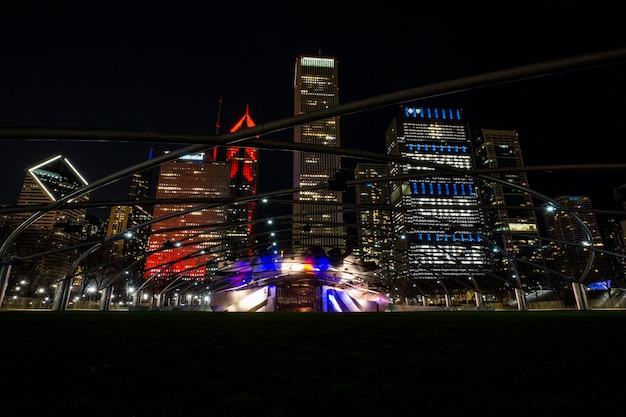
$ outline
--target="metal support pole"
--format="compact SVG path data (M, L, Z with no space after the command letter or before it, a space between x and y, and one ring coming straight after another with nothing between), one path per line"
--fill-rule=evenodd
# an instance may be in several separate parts
M52 311L65 311L69 302L69 299L71 291L71 278L65 278L60 281L56 288L52 305Z
M576 303L577 310L589 310L589 306L586 292L582 284L576 281L572 281L572 289Z
M478 291L475 291L474 294L476 304L477 308L481 308L483 306L482 293Z
M523 290L520 288L515 288L515 294L518 307L518 310L522 311L527 310L526 302Z
M103 311L108 311L110 310L111 298L113 290L113 285L108 285L110 286L107 286L103 289L100 301L100 310Z
M2 305L8 284L12 266L11 264L5 264L3 263L0 267L0 309Z
M134 307L140 307L141 303L141 299L143 291L141 290L139 290L135 292L133 296L132 305Z

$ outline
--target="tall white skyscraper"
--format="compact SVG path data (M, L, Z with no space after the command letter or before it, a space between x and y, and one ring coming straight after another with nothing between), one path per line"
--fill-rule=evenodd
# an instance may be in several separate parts
M390 165L390 176L403 176L391 184L391 201L394 230L396 237L396 272L398 276L408 278L418 285L421 280L464 282L469 285L470 277L483 274L487 270L489 257L483 236L477 232L483 228L483 219L474 178L443 169L436 169L435 163L456 170L468 170L473 168L473 158L469 130L458 110L402 106L400 114L392 121L386 133L387 150L389 154L402 157L416 162L405 163L395 162Z
M294 170L293 181L294 187L300 190L294 194L293 217L293 247L296 251L313 246L320 246L326 249L345 246L346 230L341 206L342 198L342 190L333 190L328 187L329 180L334 179L341 166L340 156L325 153L307 152L295 152L294 157ZM337 59L318 56L299 56L295 62L294 112L295 116L310 112L325 109L339 105ZM294 142L329 147L340 147L339 116L302 124L294 128Z

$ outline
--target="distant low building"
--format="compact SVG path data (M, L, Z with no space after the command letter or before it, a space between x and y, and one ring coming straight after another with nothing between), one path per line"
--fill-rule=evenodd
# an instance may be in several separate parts
M209 285L211 293L210 304L212 310L218 312L381 312L387 309L390 299L379 290L380 279L376 270L371 270L355 263L352 255L345 256L338 254L325 252L321 247L311 247L299 255L290 255L282 256L271 251L258 255L247 261L240 261L222 268L214 275Z

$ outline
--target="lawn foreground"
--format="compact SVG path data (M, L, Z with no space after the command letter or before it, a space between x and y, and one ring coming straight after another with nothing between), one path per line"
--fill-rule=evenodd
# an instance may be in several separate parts
M215 313L199 312L1 311L0 316L2 364L2 413L8 416L27 416L53 412L90 416L185 416L199 414L215 416L384 415L415 415L425 413L468 413L520 415L544 415L570 412L595 414L624 410L620 404L624 390L626 331L626 311L452 311L397 313Z

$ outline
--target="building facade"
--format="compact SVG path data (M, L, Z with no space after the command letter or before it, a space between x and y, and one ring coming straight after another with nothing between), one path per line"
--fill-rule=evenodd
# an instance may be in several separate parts
M170 202L156 204L154 209L144 279L153 281L157 290L173 280L184 280L192 278L204 279L208 269L217 270L219 262L224 261L224 250L222 241L227 222L227 217L224 202L229 197L230 173L227 162L205 161L205 154L201 152L181 156L181 158L161 164L156 191L156 200L170 200ZM185 203L183 199L194 199L202 201ZM172 203L173 199L181 201Z
M542 243L532 195L526 191L530 189L526 172L523 171L524 161L518 135L515 130L482 129L474 136L474 150L476 157L476 167L481 168L511 168L511 171L489 175L497 181L486 180L484 175L479 182L479 189L489 236L496 243L500 250L494 258L494 272L502 277L512 277L519 274L521 282L529 288L551 288L542 251ZM521 171L514 171L517 167Z
M86 213L84 208L49 210L19 235L15 240L10 254L17 257L33 257L12 267L12 278L21 284L20 296L31 297L38 292L47 291L69 273L74 273L73 282L78 283L81 278L80 271L70 271L71 264L79 255L79 249L73 247L81 242ZM86 180L68 159L62 155L55 155L27 169L17 205L50 204L88 185ZM12 220L13 228L17 227L29 218L33 213L16 213ZM89 193L74 200L74 202L88 202ZM35 256L38 254L45 254L45 256Z
M550 268L561 274L565 279L569 279L587 284L599 281L609 280L613 275L607 256L603 252L595 251L591 257L589 246L593 246L600 249L604 249L604 243L596 215L593 211L593 204L589 196L577 196L567 195L554 198L557 207L548 206L553 210L545 210L543 216L547 236L550 240L546 262Z
M471 280L486 273L490 268L490 259L487 248L488 244L479 232L485 228L475 178L463 175L463 171L474 167L470 134L460 110L416 107L407 105L401 107L399 115L393 119L386 132L387 154L404 159L390 164L390 176L395 177L390 184L390 199L396 244L394 260L396 278L417 286L436 283L443 286L457 284L471 288Z
M224 241L225 259L233 261L247 258L252 255L254 242L253 241L254 221L256 206L256 202L246 198L256 196L258 177L258 149L248 147L228 146L226 150L226 161L229 166L230 188L230 197L237 199L237 204L230 204L227 209L227 219L230 226L225 232ZM231 128L230 133L243 129L254 127L255 123L249 113L249 108L247 105L245 115Z
M127 270L128 279L127 286L132 286L142 281L145 265L145 256L148 250L148 243L151 227L148 223L152 218L152 207L140 202L151 199L152 185L152 169L142 171L132 174L128 197L129 201L136 201L138 204L111 207L107 225L106 238L110 238L123 232L130 231L124 237L112 240L108 246L110 262L118 261L117 267L131 265Z
M383 283L388 282L393 275L392 251L393 245L393 230L391 219L389 184L389 164L360 163L356 165L354 177L356 181L355 188L356 203L359 207L357 218L358 240L358 246L354 254L365 263L372 263L380 267L380 277ZM363 183L358 180L371 180Z
M342 190L333 190L328 185L341 169L341 159L339 155L311 152L294 152L293 179L294 188L300 190L294 194L293 217L293 250L297 251L312 246L320 246L326 248L343 248L346 243L346 229L341 208ZM335 58L308 56L301 56L296 59L295 70L294 101L294 116L339 105L338 64ZM339 116L298 125L294 129L294 142L329 147L340 147L340 135Z

